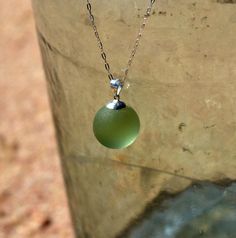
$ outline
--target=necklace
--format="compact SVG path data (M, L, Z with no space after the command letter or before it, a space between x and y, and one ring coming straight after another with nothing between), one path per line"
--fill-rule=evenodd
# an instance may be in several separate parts
M94 16L92 13L92 7L90 1L91 0L87 0L87 9L89 14L89 18L97 40L99 48L100 48L101 56L105 64L105 68L108 74L108 77L110 81L110 86L113 92L113 100L98 110L95 116L93 123L93 131L96 138L101 144L109 148L115 149L119 149L124 148L132 144L136 139L139 133L140 125L140 121L138 116L136 112L132 107L128 106L122 101L120 99L120 94L123 87L136 52L144 29L148 18L150 16L153 4L154 4L155 0L149 0L148 6L145 13L143 17L143 21L141 25L133 48L126 67L123 78L121 79L114 78L111 72L110 68L104 48L97 29Z

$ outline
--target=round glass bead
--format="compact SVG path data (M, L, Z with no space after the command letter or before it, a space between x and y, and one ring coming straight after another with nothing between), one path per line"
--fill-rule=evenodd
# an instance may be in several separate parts
M96 114L93 123L93 131L95 136L100 143L105 146L109 148L115 149L119 149L124 148L130 145L134 142L138 135L140 127L140 123L139 118L137 114L133 108L126 106L120 109L111 109L104 106Z

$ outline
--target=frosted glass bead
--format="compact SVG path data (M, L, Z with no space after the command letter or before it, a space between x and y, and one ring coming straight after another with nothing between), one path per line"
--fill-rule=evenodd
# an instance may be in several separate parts
M137 114L134 109L128 106L124 108L116 110L114 109L110 109L104 106L96 113L93 124L93 128L94 134L98 141L103 145L107 147L115 149L119 149L124 148L130 145L134 142L138 135L140 127L140 123L139 118Z

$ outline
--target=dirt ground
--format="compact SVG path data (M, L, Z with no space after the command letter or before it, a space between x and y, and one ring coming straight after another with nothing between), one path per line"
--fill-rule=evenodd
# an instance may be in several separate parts
M0 2L0 53L0 156L0 238L10 238L47 237L68 238L73 236L65 193L55 139L51 115L47 95L46 87L34 25L33 17L30 0L16 1L18 0L9 0Z

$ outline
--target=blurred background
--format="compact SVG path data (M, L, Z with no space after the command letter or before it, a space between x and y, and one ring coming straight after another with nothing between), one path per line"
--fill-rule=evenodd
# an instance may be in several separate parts
M73 237L68 209L56 145L52 120L47 95L46 87L37 40L30 0L9 0L0 2L0 53L0 165L0 238L56 237L58 238L69 237Z
M108 163L105 159L96 164L91 163L84 170L77 158L81 162L88 157L92 163L94 158L103 158L105 148L99 147L94 140L91 145L87 142L92 136L92 130L83 137L76 131L86 132L95 111L94 96L89 90L95 86L85 80L90 76L102 77L95 41L91 42L77 41L79 33L83 39L87 39L92 33L83 9L77 9L73 4L62 1L60 6L55 0L48 9L46 0L38 12L42 24L47 24L49 19L44 16L52 16L50 24L64 23L69 27L62 32L63 44L56 40L60 34L52 34L60 31L65 25L57 24L49 39L55 41L55 46L60 49L69 42L71 46L67 53L75 58L79 55L85 59L85 65L76 59L81 71L70 62L67 57L55 56L61 58L55 70L61 80L69 72L72 80L62 89L73 88L88 89L84 98L78 103L77 90L73 90L67 95L73 109L69 121L60 121L60 126L72 127L76 118L83 116L87 117L82 126L76 126L72 136L61 138L63 144L72 145L64 155L64 161L72 174L70 182L71 206L80 208L73 211L78 234L80 226L84 220L84 235L105 238L113 233L123 231L124 225L131 224L135 216L145 223L146 213L145 207L149 204L153 205L163 190L172 195L182 191L194 181L226 181L223 187L211 188L208 184L201 192L192 189L182 201L183 207L170 202L182 211L186 211L186 225L179 237L184 237L185 232L196 231L202 236L204 231L208 234L203 237L235 237L235 188L226 188L230 182L235 181L236 156L235 149L236 128L235 117L236 113L235 80L236 73L235 64L235 36L236 12L232 5L234 0L206 0L192 1L184 0L180 2L162 0L160 6L153 16L151 36L148 40L155 43L155 48L149 43L150 48L142 49L146 59L150 52L158 52L149 60L145 60L148 67L145 71L134 71L133 76L142 83L142 77L148 79L148 73L155 75L159 90L155 95L157 99L159 116L153 116L156 111L145 115L144 120L148 126L144 131L136 147L123 153L106 151L106 157L112 159ZM0 2L0 171L0 238L72 238L73 234L55 139L53 124L48 101L46 84L39 51L30 0L9 0ZM109 32L112 38L119 32L123 32L124 20L130 18L133 25L140 20L139 9L128 8L132 13L121 14L124 6L117 5L116 17L109 11L104 12L101 2L97 0L98 15L104 23L107 18L105 28L114 30ZM153 98L150 90L153 85L152 78L140 92L141 97L152 102ZM127 46L116 37L116 41L109 41L108 47L116 52ZM203 208L192 203L192 223L187 224L189 220L189 208L185 206L193 195ZM181 218L172 215L176 210L173 205L166 217L177 217L177 226ZM119 62L123 62L125 54L114 58L119 71ZM90 73L85 66L91 59L94 64ZM134 67L143 66L143 58L138 58ZM78 19L79 10L83 20L74 25L74 19ZM65 21L56 13L58 9L63 16L70 16ZM226 233L231 231L232 236L221 236L219 230ZM154 223L150 220L151 226L157 228L153 224L165 224L156 219ZM103 89L102 80L97 89L108 95ZM61 120L66 110L55 115ZM161 65L151 69L150 61ZM75 109L88 107L85 105L92 105L88 111ZM81 26L86 27L83 32L76 31ZM135 83L130 87L138 88L140 83ZM36 6L42 5L40 0L35 1ZM58 70L63 63L66 70ZM102 102L99 93L94 95ZM146 156L146 151L152 151L151 155ZM132 103L139 105L135 97ZM146 111L144 103L140 110ZM158 32L158 40L153 36ZM209 205L213 212L209 215ZM127 23L125 30L130 30ZM102 201L97 207L97 200ZM110 4L108 10L114 7ZM83 80L77 80L79 75ZM83 104L87 99L89 104ZM138 155L134 163L133 158ZM146 225L148 233L150 227ZM115 44L120 47L111 47ZM90 49L89 55L86 48ZM60 99L64 99L63 93Z

